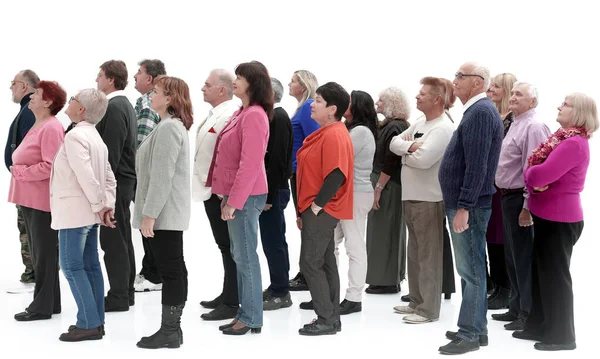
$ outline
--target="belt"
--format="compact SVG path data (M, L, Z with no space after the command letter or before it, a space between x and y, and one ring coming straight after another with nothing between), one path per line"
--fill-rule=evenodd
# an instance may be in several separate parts
M524 188L520 188L508 189L499 188L499 192L500 191L502 196L504 196L509 194L518 193L522 193L524 192Z

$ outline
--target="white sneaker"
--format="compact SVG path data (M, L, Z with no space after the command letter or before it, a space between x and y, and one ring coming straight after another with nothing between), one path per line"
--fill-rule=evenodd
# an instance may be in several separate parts
M20 294L29 293L33 292L35 287L35 283L24 283L20 282L19 285L7 289L6 292L12 294Z
M156 284L153 283L145 279L144 279L140 282L134 282L134 290L137 292L143 292L158 291L162 290L162 283Z
M137 275L136 276L134 280L134 285L137 284L142 283L145 279L145 277L143 275L139 274Z
M407 323L414 324L420 324L432 322L438 320L436 319L432 319L421 316L417 314L413 314L406 316L402 319Z
M403 314L412 314L414 313L414 309L408 306L395 306L394 309L397 312Z

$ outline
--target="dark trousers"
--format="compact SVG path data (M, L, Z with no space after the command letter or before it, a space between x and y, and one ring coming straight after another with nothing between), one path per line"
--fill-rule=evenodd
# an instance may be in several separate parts
M140 272L140 275L144 276L145 279L155 284L162 283L161 278L156 265L156 260L152 248L150 244L150 239L142 236L142 242L144 251L144 255L142 261L142 268Z
M541 336L544 344L568 344L575 341L572 280L570 272L570 264L573 247L580 237L584 225L583 221L575 223L565 223L549 221L533 215L535 236L533 250L532 273L532 308L525 327L526 331Z
M290 189L281 189L272 197L272 206L269 210L261 212L259 220L261 240L264 253L268 263L271 283L269 287L272 295L276 297L281 297L286 296L289 292L289 272L290 268L289 259L288 246L286 240L286 227L284 211L288 204L290 199Z
M443 223L443 270L442 289L442 293L446 294L450 294L455 292L454 261L453 258L451 244L451 239L447 227L447 219L444 214Z
M335 243L334 238L334 231L339 220L322 211L316 216L310 208L301 213L302 220L300 266L308 285L313 302L318 322L331 325L340 320L340 283L338 269L334 252Z
M26 311L46 315L50 315L61 312L61 300L59 280L58 237L58 231L51 229L51 213L22 206L21 207L27 231L30 251L35 274L35 286L33 300L28 307Z
M204 201L205 210L208 217L215 241L222 255L224 274L223 287L221 295L223 304L235 306L239 305L237 279L237 269L231 253L231 246L227 222L221 219L221 200L218 196L213 194L208 200Z
M505 247L504 243L500 244L496 243L491 243L487 242L487 248L489 263L489 277L492 283L493 283L497 286L507 289L511 288L510 280L508 276L506 265Z
M134 184L123 183L117 185L115 211L116 228L110 228L103 225L100 229L100 241L101 247L104 252L104 260L110 288L107 294L106 303L108 307L115 307L122 308L133 304L135 299L134 295L135 265L135 256L131 233L131 224L130 205L133 199L134 193Z
M183 253L183 231L155 230L154 237L150 239L150 244L155 255L155 262L159 272L163 286L161 303L164 305L174 306L183 304L187 301L188 289L188 274Z
M504 245L506 261L506 266L511 285L511 293L509 305L509 310L511 314L520 318L527 319L531 310L531 280L532 276L531 272L532 254L534 239L534 233L533 226L524 227L520 226L518 221L524 202L524 198L522 192L505 194L501 199L504 234Z

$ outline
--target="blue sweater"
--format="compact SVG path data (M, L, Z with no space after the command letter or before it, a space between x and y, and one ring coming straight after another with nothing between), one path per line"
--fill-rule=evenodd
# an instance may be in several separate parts
M475 103L464 112L462 121L454 133L442 159L438 175L446 208L457 209L463 208L468 210L478 207L491 207L491 198L495 192L494 181L500 153L503 136L503 126L501 118L492 101L485 97Z
M295 174L297 166L297 160L296 155L298 151L302 146L304 139L320 127L316 121L311 118L311 105L314 100L312 99L307 99L301 106L291 120L293 129L292 165L292 170Z

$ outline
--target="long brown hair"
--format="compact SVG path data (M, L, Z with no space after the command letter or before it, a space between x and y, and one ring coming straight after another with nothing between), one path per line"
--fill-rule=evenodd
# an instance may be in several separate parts
M244 78L245 78L249 85L247 90L247 94L249 98L249 105L256 105L261 106L268 116L269 122L273 117L274 111L273 107L274 105L272 85L270 76L265 66L261 63L257 61L252 61L250 62L242 63L237 66L235 70L235 74Z
M169 96L171 99L167 111L171 116L181 119L186 129L189 130L193 123L193 110L190 95L189 88L185 81L175 77L161 75L157 77L154 83L154 87L159 86L164 92L165 96Z

